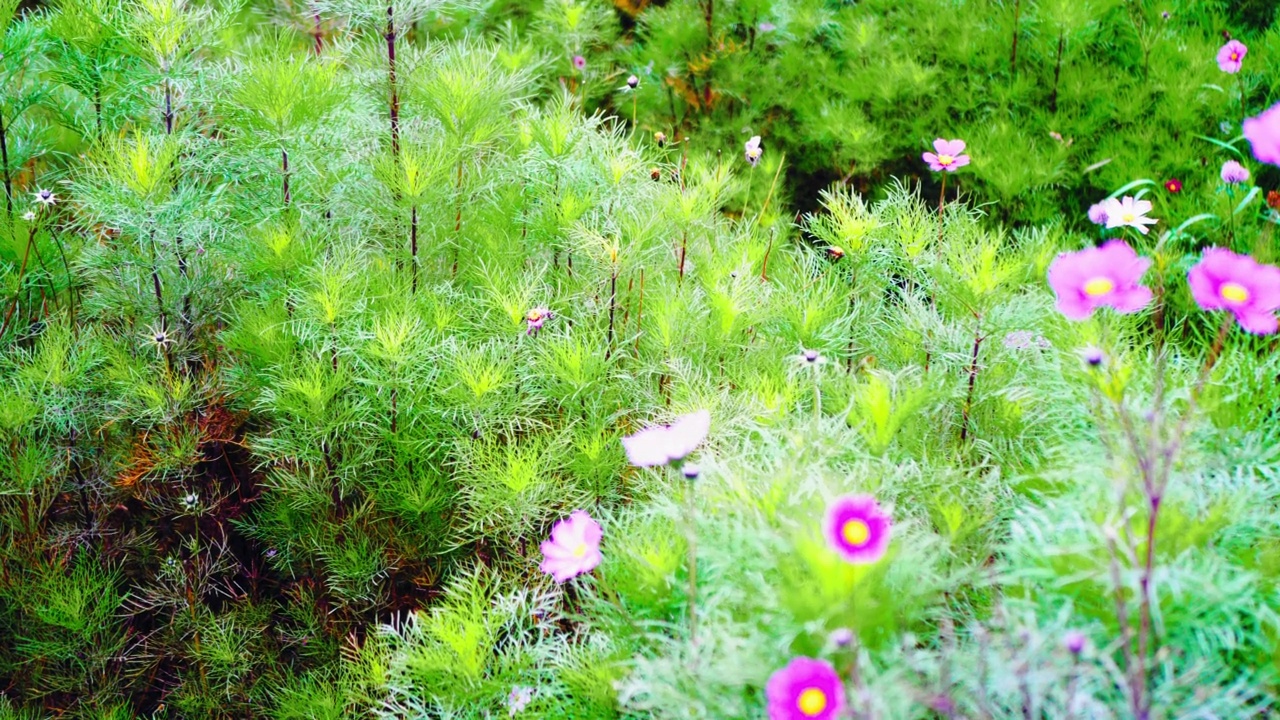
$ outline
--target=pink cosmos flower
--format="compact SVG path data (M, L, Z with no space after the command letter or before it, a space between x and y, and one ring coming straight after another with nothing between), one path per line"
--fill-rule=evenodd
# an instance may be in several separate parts
M1098 225L1105 225L1109 219L1106 210L1105 201L1092 205L1088 210L1088 216L1091 222Z
M1159 221L1145 216L1153 207L1151 202L1144 200L1139 200L1126 195L1123 199L1110 198L1102 202L1107 217L1106 226L1109 230L1118 227L1131 227L1137 229L1143 236L1148 233L1148 225L1154 225Z
M747 162L754 167L758 162L762 154L762 149L760 145L761 140L760 136L753 136L745 143L744 150L744 156Z
M1214 247L1204 251L1202 258L1188 273L1188 281L1194 301L1205 311L1229 310L1243 329L1251 333L1263 335L1276 333L1280 324L1275 313L1280 307L1280 268L1261 264L1248 255L1239 255L1227 249Z
M525 317L527 325L526 334L532 336L536 336L547 320L553 318L553 313L548 309L544 307L538 307L529 310Z
M1222 71L1233 75L1241 70L1243 60L1248 51L1247 47L1238 40L1232 39L1219 49L1217 56L1217 62L1219 67Z
M1248 181L1250 177L1249 171L1242 165L1238 162L1233 160L1228 160L1222 166L1220 175L1223 182L1229 184L1241 184Z
M944 171L954 172L960 168L969 164L971 158L963 153L966 147L965 141L959 140L946 140L939 138L934 141L935 153L926 152L922 156L925 162L929 164L930 170L936 172Z
M558 522L554 525L549 539L543 542L540 547L544 557L539 569L553 577L557 583L562 583L574 577L589 572L600 564L602 557L600 546L602 527L583 510L574 510L569 518Z
M824 530L829 544L848 562L856 564L872 563L882 558L887 550L891 526L891 517L880 508L875 498L869 495L854 495L838 498L828 507L825 519Z
M575 55L572 60L572 63L575 68L580 71L584 70L586 66L586 61L584 57L580 55Z
M1254 156L1258 161L1275 165L1280 165L1280 102L1258 116L1246 119L1243 124L1243 134L1250 142Z
M1091 247L1076 252L1060 254L1051 264L1048 270L1048 281L1057 298L1056 308L1068 319L1079 321L1088 318L1099 307L1110 307L1121 313L1134 313L1149 304L1153 296L1151 290L1138 283L1151 264L1150 259L1138 256L1128 244L1121 240L1112 240L1099 247Z
M1174 194L1180 193L1183 188L1183 184L1178 178L1171 178L1164 183L1164 186L1167 191Z
M683 416L670 426L657 426L645 429L621 440L631 465L639 467L649 467L660 466L683 460L687 456L707 437L710 425L710 413L705 409Z
M783 668L773 673L766 684L766 695L770 720L830 720L839 716L845 707L844 689L838 673L830 663L822 660L805 657L795 657Z

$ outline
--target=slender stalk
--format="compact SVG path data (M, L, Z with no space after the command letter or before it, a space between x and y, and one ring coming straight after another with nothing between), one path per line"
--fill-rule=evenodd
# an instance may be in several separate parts
M417 207L415 204L411 209L411 270L412 278L411 285L413 294L416 294L418 279L418 263L417 259L418 243L418 216Z
M286 150L283 146L281 149L282 169L282 187L283 203L286 208L291 204L290 173L289 158Z
M685 264L687 249L687 228L682 230L681 245L678 260L679 281L682 283L685 273Z
M33 245L36 231L33 225L28 232L28 240L24 252L18 275L18 288L8 310L5 315L3 322L0 326L0 337L3 337L8 327L18 303L18 299L21 293L21 285L28 262L31 249Z
M387 46L390 99L389 109L391 133L391 147L393 155L399 157L399 135L400 131L399 112L399 99L397 86L396 65L396 33L394 21L394 5L389 2L387 9L387 27L385 37Z
M969 437L970 418L973 398L978 372L978 361L981 345L985 338L980 333L980 324L975 330L974 341L972 346L971 361L968 376L968 388L965 403L962 414L962 426L960 438L963 444Z
M453 231L454 235L453 260L451 274L456 277L458 265L459 239L462 221L462 198L463 164L460 158L457 169L457 176L455 188L456 200L455 226ZM569 259L569 273L572 277L572 259L570 254Z
M167 135L173 135L175 114L173 108L171 83L166 72L163 84L164 90L164 104L163 119Z
M776 233L771 229L769 239L762 262L761 280L767 282L767 265L770 256L774 239Z
M687 541L688 555L688 605L689 635L692 648L695 653L697 648L697 554L696 521L696 483L691 480L686 482L686 518L688 533Z
M1141 661L1134 658L1132 643L1133 630L1129 620L1128 606L1124 596L1120 569L1119 556L1113 531L1108 530L1107 540L1110 559L1110 572L1114 590L1115 612L1122 636L1121 641L1122 653L1125 664L1125 670L1129 685L1130 706L1136 720L1141 714L1144 670L1141 665Z
M605 360L610 359L613 350L616 307L618 267L615 261L612 267L610 283L609 320Z
M1065 44L1065 31L1060 29L1058 41L1057 54L1054 75L1054 81L1053 88L1050 99L1050 111L1056 114L1057 108L1060 74Z
M11 219L13 211L13 195L7 148L7 140L6 131L4 123L3 113L0 111L0 165L3 169L3 175L6 205L8 215Z
M313 12L314 24L313 28L314 46L314 51L317 56L321 56L323 49L323 32L320 12L318 7L313 2Z
M1011 49L1011 73L1016 74L1017 70L1017 55L1021 4L1020 0L1015 0L1014 18Z
M639 354L639 344L642 331L642 321L644 290L644 268L642 267L639 272L639 293L637 315L637 321L635 343L635 352L638 357Z
M946 171L943 172L938 208L938 243L940 247L943 241L945 220L944 212L945 208L945 196L947 177Z

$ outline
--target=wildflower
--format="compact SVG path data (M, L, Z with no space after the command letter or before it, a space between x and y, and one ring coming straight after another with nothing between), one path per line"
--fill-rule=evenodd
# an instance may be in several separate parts
M841 260L845 255L845 251L840 246L831 246L826 250L833 262Z
M1167 21L1171 18L1171 14L1170 11L1164 10L1166 11L1162 11L1161 15L1162 19Z
M633 74L628 77L626 84L627 89L631 90L635 90L638 86L639 82L639 78Z
M927 152L922 155L924 161L928 163L931 171L937 172L942 171L953 172L970 163L969 155L962 154L966 147L963 140L946 140L939 138L934 141L934 148L937 154Z
M198 494L191 492L184 496L183 501L184 506L190 509L196 507L199 502L199 498Z
M536 336L547 320L553 318L553 313L548 309L544 307L538 307L529 310L525 317L527 325L526 334L532 336Z
M887 549L891 526L891 517L880 508L875 498L869 495L854 495L838 498L828 507L825 520L825 532L829 543L846 561L856 564L872 563L882 558Z
M775 30L777 26L772 23L766 22L761 22L758 26L760 32L765 33L771 32Z
M1103 204L1107 218L1106 227L1110 229L1118 227L1133 227L1145 236L1148 232L1147 225L1154 225L1159 221L1145 216L1152 208L1151 202L1144 200L1139 200L1126 195L1122 200L1111 198L1104 200Z
M275 558L278 553L277 549L273 548L269 548L265 555L269 558Z
M831 632L828 639L831 644L837 647L843 648L851 646L856 638L853 630L846 627L842 627Z
M1258 116L1246 119L1243 124L1243 134L1249 140L1255 158L1261 162L1280 166L1280 104L1276 104Z
M825 364L829 361L818 350L810 349L802 349L801 353L795 357L795 361L800 365L804 367L817 367Z
M584 70L586 66L586 62L585 58L581 55L575 55L572 60L573 67L579 71Z
M1105 354L1101 349L1094 346L1087 346L1081 351L1081 356L1088 366L1095 368L1102 366L1105 361Z
M1266 199L1266 202L1269 208L1273 210L1280 210L1280 192L1273 190L1268 192Z
M1074 655L1079 655L1084 649L1087 639L1083 633L1077 630L1073 630L1066 633L1063 638L1064 646Z
M551 575L557 583L562 583L574 577L589 572L600 564L602 557L600 550L602 527L583 510L574 510L568 518L553 525L550 538L542 543L540 547L544 557L539 569Z
M797 656L785 667L773 673L767 682L766 693L770 720L828 720L838 717L842 713L845 704L844 691L839 675L831 664L823 660Z
M691 462L689 463L684 463L681 468L682 475L688 480L692 481L697 479L700 474L700 467L696 464Z
M1164 186L1167 191L1174 194L1180 193L1183 188L1182 182L1176 178L1171 178L1164 183Z
M646 429L622 439L622 443L631 464L640 467L653 467L681 461L695 449L708 435L710 424L710 413L705 409L681 417L670 426L657 426Z
M1231 39L1219 49L1216 60L1221 71L1231 74L1239 72L1242 66L1242 62L1248 50L1244 44L1237 40Z
M1262 335L1277 333L1278 323L1276 312L1280 307L1280 268L1261 264L1248 255L1239 255L1227 249L1214 247L1205 250L1200 261L1188 271L1188 281L1194 301L1205 311L1229 310L1243 329L1251 333Z
M515 717L518 713L522 712L531 701L533 697L534 689L526 686L514 686L509 693L507 701L509 717Z
M49 207L54 206L57 202L57 197L52 191L45 189L40 189L35 194L35 201Z
M760 145L761 136L753 136L745 143L744 150L744 155L747 162L753 166L756 166L762 154L762 149Z
M661 171L656 167L650 169L650 176L652 180L656 182L661 180Z
M1108 218L1105 201L1091 205L1087 212L1090 221L1098 225L1106 225Z
M1136 312L1147 306L1152 298L1152 291L1138 283L1151 264L1150 259L1138 256L1128 244L1120 240L1112 240L1100 247L1091 247L1072 253L1061 253L1051 264L1048 270L1048 281L1057 298L1056 308L1069 320L1083 320L1091 316L1095 309L1106 306L1124 314Z
M1238 162L1233 160L1228 160L1223 165L1221 169L1220 175L1223 182L1229 184L1240 184L1248 181L1250 177L1249 171L1242 165Z
M27 211L22 217L24 221L28 222L32 222L36 219L36 215L34 211Z
M654 140L656 144L660 147L664 146L667 140L667 136L663 132L659 131L654 133Z

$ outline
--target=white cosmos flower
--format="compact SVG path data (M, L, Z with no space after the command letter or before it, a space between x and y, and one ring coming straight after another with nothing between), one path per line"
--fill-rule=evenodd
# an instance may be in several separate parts
M1126 196L1121 199L1110 198L1102 202L1106 217L1106 227L1110 229L1121 227L1131 227L1136 229L1144 235L1148 233L1148 225L1155 225L1158 221L1145 215L1152 210L1153 205L1150 201L1136 199L1130 196Z

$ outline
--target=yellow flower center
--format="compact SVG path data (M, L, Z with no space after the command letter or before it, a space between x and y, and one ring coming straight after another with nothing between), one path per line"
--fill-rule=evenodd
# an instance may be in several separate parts
M536 322L542 318L542 313L537 310L532 310L528 312L526 317L528 321Z
M862 546L870 539L870 529L866 522L858 519L851 519L844 524L841 529L842 538L849 544L853 546Z
M1099 277L1090 280L1084 284L1084 290L1085 294L1091 297L1097 297L1105 295L1111 292L1115 289L1115 285L1109 278Z
M1232 61L1236 61L1239 60L1239 54L1236 52L1232 52L1231 56L1230 57Z
M815 688L806 688L799 696L797 703L798 708L802 714L808 717L815 717L826 709L828 702L826 695L822 690Z
M577 545L573 550L574 557L580 558L584 557L588 550L587 545L585 543Z
M1221 297L1229 302L1239 304L1249 301L1250 294L1248 290L1240 284L1231 282L1226 282L1220 288L1220 293Z
M1129 224L1133 223L1136 219L1136 215L1132 212L1127 212L1122 214L1121 218L1123 222Z
M953 156L944 154L938 156L938 163L943 166L948 166L952 164L955 160Z

